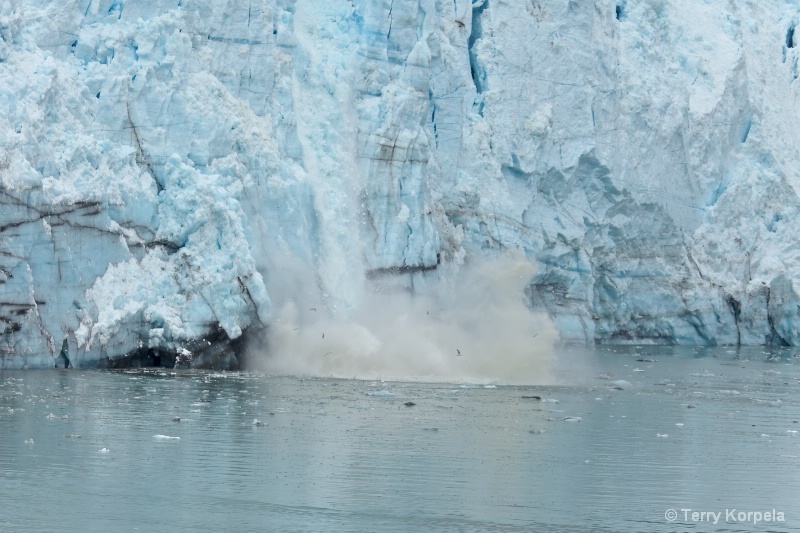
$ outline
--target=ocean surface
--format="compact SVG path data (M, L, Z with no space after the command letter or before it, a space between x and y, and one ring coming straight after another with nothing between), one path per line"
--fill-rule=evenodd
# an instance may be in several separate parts
M0 531L281 531L419 532L424 531L800 531L800 350L755 348L602 347L561 349L561 386L507 386L497 383L468 384L393 382L271 376L244 372L174 371L164 369L15 371L0 372Z

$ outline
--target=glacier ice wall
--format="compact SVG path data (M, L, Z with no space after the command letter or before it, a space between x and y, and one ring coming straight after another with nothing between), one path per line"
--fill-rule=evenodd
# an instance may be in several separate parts
M2 367L103 366L174 359L177 364L235 365L234 347L248 329L270 325L272 304L290 297L343 317L357 308L374 281L390 279L409 290L425 291L475 257L518 248L541 266L525 291L531 308L548 311L564 339L585 342L720 344L800 344L798 177L800 127L797 116L800 5L786 1L593 0L354 0L350 1L266 0L0 0L0 359Z

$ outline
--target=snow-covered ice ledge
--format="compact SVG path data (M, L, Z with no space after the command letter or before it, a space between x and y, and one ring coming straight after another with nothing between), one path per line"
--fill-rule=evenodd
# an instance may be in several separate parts
M711 344L800 344L798 184L800 121L796 120L800 55L795 36L800 10L789 2L524 0L519 2L410 0L311 1L113 0L0 0L0 367L97 366L180 359L234 365L229 348L246 330L270 325L272 301L309 301L335 316L348 315L375 279L390 276L417 291L430 290L472 257L518 248L541 265L527 292L531 308L547 310L566 341Z

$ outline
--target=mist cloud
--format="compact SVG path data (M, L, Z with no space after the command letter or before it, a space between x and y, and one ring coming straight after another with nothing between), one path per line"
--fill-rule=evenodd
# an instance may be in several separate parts
M428 294L413 294L376 285L379 290L367 291L359 307L348 319L334 318L321 307L306 308L308 298L288 299L280 303L268 332L266 350L254 363L255 369L275 374L345 378L478 383L541 384L552 383L553 346L557 339L556 329L544 314L531 312L524 304L522 292L535 273L535 266L522 256L509 255L493 259L480 259L464 266L451 282Z

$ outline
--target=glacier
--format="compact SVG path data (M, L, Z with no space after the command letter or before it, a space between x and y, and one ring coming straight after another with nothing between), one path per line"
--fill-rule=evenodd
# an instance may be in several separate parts
M448 283L464 264L515 249L540 266L524 287L527 307L548 314L563 341L587 343L649 343L719 345L800 344L800 223L800 123L797 118L800 3L788 1L575 0L316 0L0 0L0 368L99 367L154 364L232 368L240 365L247 335L270 330L276 307L290 299L338 318L350 316L378 285L424 294Z

